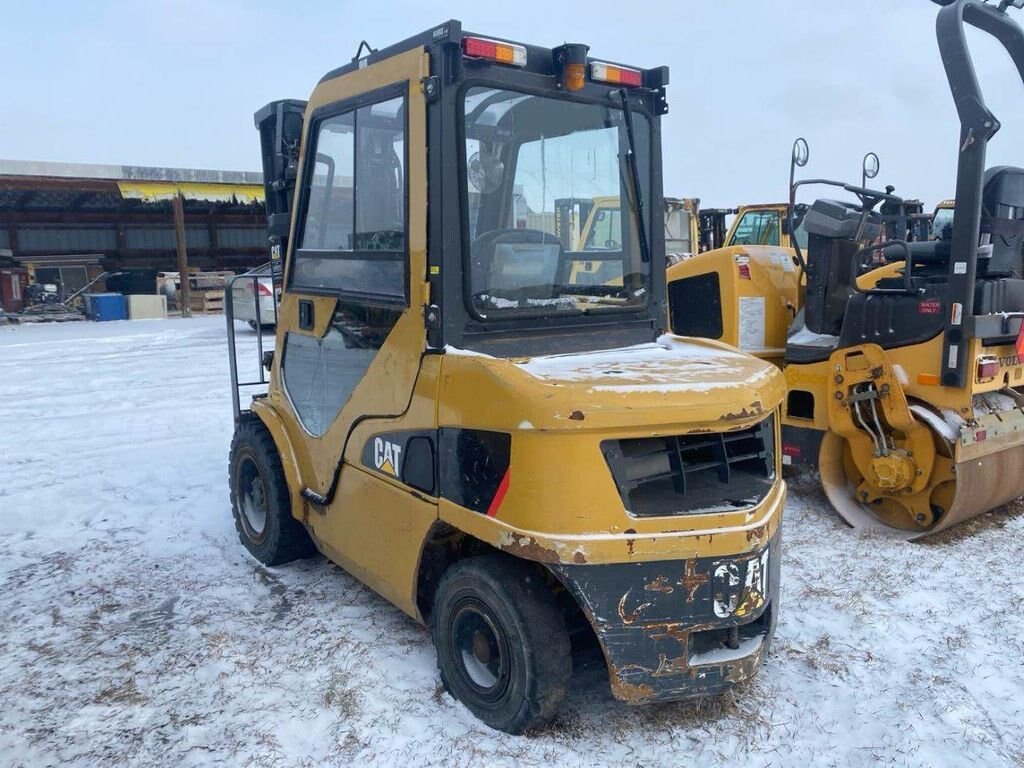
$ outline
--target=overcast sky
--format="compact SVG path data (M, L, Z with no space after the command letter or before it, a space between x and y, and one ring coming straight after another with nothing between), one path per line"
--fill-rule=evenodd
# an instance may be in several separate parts
M275 97L306 98L320 76L352 57L361 38L379 48L456 17L471 31L551 46L567 41L589 43L592 55L647 67L666 64L671 67L670 110L664 121L665 191L672 196L699 196L708 207L785 198L790 146L798 134L810 140L812 174L859 181L861 157L870 150L881 156L880 184L891 183L906 197L921 197L928 203L953 194L958 126L936 47L934 22L938 7L927 0L713 0L552 2L529 0L495 3L461 0L444 3L211 0L93 2L6 2L0 26L0 158L252 170L260 166L252 112ZM992 41L974 35L977 65L987 99L1005 127L990 147L989 164L1021 164L1024 133L1024 89L1006 55Z

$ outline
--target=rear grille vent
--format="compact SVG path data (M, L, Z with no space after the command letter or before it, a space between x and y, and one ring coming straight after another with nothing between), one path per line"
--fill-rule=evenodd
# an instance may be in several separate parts
M628 513L638 517L669 516L733 511L753 507L766 496L775 478L774 417L769 417L753 427L732 432L695 434L660 438L641 438L603 441L601 447Z
M684 336L714 339L721 339L723 335L723 323L720 282L718 272L712 272L670 282L667 287L670 313L670 324L673 333Z

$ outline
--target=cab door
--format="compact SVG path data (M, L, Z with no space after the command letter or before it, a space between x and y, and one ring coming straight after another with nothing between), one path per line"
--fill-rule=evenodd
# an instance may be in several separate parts
M437 508L402 482L400 457L367 466L360 458L373 433L435 427L431 375L419 376L426 341L423 308L426 303L426 167L425 104L420 81L429 73L428 56L418 48L322 82L314 92L307 107L277 340L280 359L271 388L272 404L292 416L284 419L308 502L300 515L323 551L403 608L405 586L396 585L391 562L396 550L382 551L381 542L407 536L409 548L418 552L417 534L430 526ZM422 397L413 402L418 380Z

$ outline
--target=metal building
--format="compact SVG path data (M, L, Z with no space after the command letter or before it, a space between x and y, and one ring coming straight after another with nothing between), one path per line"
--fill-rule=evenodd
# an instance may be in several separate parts
M188 266L194 269L244 271L268 260L261 174L251 172L0 160L0 304L7 311L21 310L24 290L29 281L57 283L68 293L103 271L128 273L108 280L106 289L128 293L154 293L156 272L177 270L177 241L172 200L182 194Z

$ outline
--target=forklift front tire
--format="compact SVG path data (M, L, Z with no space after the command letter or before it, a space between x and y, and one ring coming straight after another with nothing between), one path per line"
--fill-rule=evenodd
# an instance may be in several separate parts
M432 632L442 684L478 718L495 729L516 735L531 730L553 719L565 696L572 671L570 642L563 615L551 590L534 567L504 555L487 555L458 561L445 572L436 590L432 615Z
M279 565L314 554L315 548L306 530L291 514L289 493L279 455L268 429L256 417L248 417L238 423L231 446L229 468L232 510L235 524L242 542L252 555L264 565Z

